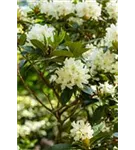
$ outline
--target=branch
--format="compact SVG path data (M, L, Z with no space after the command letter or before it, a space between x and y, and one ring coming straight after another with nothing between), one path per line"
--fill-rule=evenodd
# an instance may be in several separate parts
M78 103L78 99L77 99L71 103L70 104L65 106L65 108L63 108L63 110L59 113L61 114L66 111L66 110L70 108L76 104Z
M25 82L23 78L20 73L19 69L17 69L18 75L24 85L24 86L28 91L31 95L33 95L34 98L45 108L50 112L52 113L52 110L45 106L42 102L36 95L29 87Z
M22 55L32 66L38 74L43 81L48 87L49 89L50 87L53 91L58 100L59 101L60 101L60 97L58 93L56 91L54 87L50 85L48 81L44 78L43 73L38 70L29 59L30 58L23 56L25 55ZM20 52L22 52L20 47L18 47Z
M76 111L77 107L78 109L78 104L77 106L75 106L69 116L68 116L62 121L63 123L71 117L73 116Z
M43 95L44 94L48 101L52 109L53 110L54 110L53 106L49 97L43 90L42 88Z

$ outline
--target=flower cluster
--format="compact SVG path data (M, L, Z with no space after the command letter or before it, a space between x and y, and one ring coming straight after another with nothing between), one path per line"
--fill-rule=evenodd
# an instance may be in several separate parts
M82 120L78 120L80 121L74 122L76 121L72 122L71 126L72 124L73 129L70 130L71 136L72 137L73 137L75 141L86 140L87 139L91 139L93 136L94 131L92 130L91 126L87 121L86 123Z
M83 56L86 61L87 66L90 68L90 73L93 75L97 74L97 71L99 71L103 70L105 73L108 72L117 74L117 65L118 67L117 63L118 63L116 58L116 54L110 52L109 50L105 52L104 51L102 48L98 48L92 45L89 46L90 50L84 53Z
M100 5L95 1L97 0L92 1L94 0L88 0L90 1L82 2L78 2L75 7L76 13L78 17L84 17L86 19L90 19L91 18L96 20L100 17L101 13L101 5Z
M108 93L112 95L113 96L115 92L115 87L107 82L103 83L105 84L101 84L101 82L99 87L101 92L102 93Z
M59 17L61 16L65 16L71 13L74 13L74 4L73 6L72 2L68 1L63 1L62 3L57 1L56 3L56 1L52 2L48 2L46 1L45 3L44 1L40 7L40 9L41 13L45 13L46 15L51 16L57 19L61 18Z
M18 136L20 136L25 137L23 136L28 135L32 132L35 132L40 130L40 132L43 136L44 135L46 134L46 130L45 132L43 128L45 126L46 122L45 120L40 120L42 121L26 121L24 125L19 125L18 123L17 128L17 132Z
M106 5L106 9L109 15L110 19L114 18L115 19L117 20L118 16L118 7L117 0L110 0Z
M71 88L72 90L73 86L77 85L79 88L83 88L83 84L88 84L88 80L90 77L89 73L88 75L89 69L87 69L86 65L81 62L81 60L75 60L75 58L71 58L67 59L67 57L64 62L64 66L62 68L58 68L55 72L56 75L53 75L50 80L53 81L54 81L58 84L61 84L61 88L62 90L66 88L67 86L70 90Z
M22 6L21 8L18 4L17 6L17 19L18 21L23 20L27 17L26 13L23 11Z
M59 1L51 1L49 2L44 0L40 0L40 2L34 4L37 6L39 6L39 11L40 9L41 13L43 13L49 16L51 16L57 19L58 19L69 14L74 13L75 13L77 17L84 17L85 19L89 19L91 18L96 20L100 17L101 13L101 6L95 1L97 0L90 0L86 2L79 2L76 4L72 3L72 1L61 1L63 2Z
M36 7L39 7L40 5L40 1L38 0L27 0L27 2L30 8L33 9Z
M46 38L51 38L52 42L54 38L54 33L55 29L52 27L50 27L46 25L35 24L28 33L27 36L28 41L30 42L30 40L35 39L40 41L40 42L44 43L45 38L48 39Z
M107 32L105 37L105 41L108 46L112 46L112 42L118 41L118 34L117 29L117 25L111 24L110 27L109 26L106 30Z

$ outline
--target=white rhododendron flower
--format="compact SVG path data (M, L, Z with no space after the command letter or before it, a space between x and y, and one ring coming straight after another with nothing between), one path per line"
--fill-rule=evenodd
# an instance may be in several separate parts
M44 43L44 38L47 38L45 39L50 38L51 38L52 42L54 38L53 36L54 34L54 30L56 30L52 27L49 27L46 25L35 24L28 33L27 36L28 41L32 40L33 39L39 40L39 41Z
M103 93L107 93L112 94L112 97L114 95L115 91L115 87L107 82L103 83L105 84L101 84L101 82L99 87L101 92Z
M118 17L118 5L117 0L110 0L106 5L106 9L108 13L110 18L112 18L117 19Z
M71 13L74 13L74 4L73 6L72 2L68 1L62 1L64 2L59 2L59 4L57 8L58 14L60 16L65 16ZM57 3L58 3L58 2L57 1Z
M95 58L96 54L97 53L98 53L97 47L92 44L87 44L86 47L88 49L90 49L84 53L83 54L84 59L88 61L91 61Z
M32 132L40 131L38 132L43 133L44 136L46 133L42 128L45 126L46 122L45 120L37 121L31 121L27 120L24 125L21 125L17 124L17 132L18 136L22 136L23 137L30 134ZM40 132L43 131L45 132Z
M54 82L57 78L57 76L56 75L52 75L50 79L50 82Z
M98 48L94 46L91 44L92 45L87 45L87 48L88 46L90 50L89 50L83 54L83 57L86 61L87 66L90 67L90 73L93 75L97 74L97 71L103 70L105 72L109 72L117 74L118 68L118 62L116 60L116 54L112 53L108 50L107 52L104 52L102 48Z
M67 86L70 89L74 88L72 87L76 85L80 88L83 88L83 84L88 84L88 80L90 77L89 73L88 75L89 69L80 61L82 60L75 60L75 58L66 58L64 62L64 66L62 68L58 68L55 72L57 76L57 79L54 75L51 79L53 82L55 78L55 80L56 84L61 84L61 88L62 90L66 88Z
M54 18L58 19L62 16L65 16L69 14L74 13L76 12L76 16L79 17L84 17L85 19L89 19L91 18L96 20L100 17L101 13L101 5L100 5L95 1L97 0L91 0L84 2L79 2L76 4L75 4L71 1L67 0L61 1L56 0L48 2L49 1L45 1L41 2L43 1L41 0L40 5L40 9L41 13L45 13L46 15L56 17Z
M25 15L27 16L28 15L26 14L32 10L29 6L21 6L21 8Z
M91 1L85 2L78 2L75 7L76 12L78 17L84 17L86 19L90 19L91 18L96 20L100 17L101 13L101 6L94 0L95 1L92 0Z
M46 15L56 17L54 18L59 19L60 16L65 16L71 13L74 13L74 4L70 1L62 1L64 2L57 1L51 2L53 1L49 2L46 1L41 4L43 5L40 5L40 9L41 13L45 13Z
M46 15L55 17L57 20L59 17L57 11L57 9L59 5L59 3L49 2L43 2L41 6L40 5L40 9L41 13L45 13Z
M94 131L92 130L91 126L87 121L86 123L82 120L80 120L76 122L75 121L71 124L73 128L70 130L71 136L75 139L73 140L77 141L88 139L91 139L93 136Z
M17 19L20 20L24 20L27 16L27 15L23 9L22 10L22 6L21 8L18 4L17 7Z
M39 7L40 5L40 0L27 0L28 6L33 9L35 7Z
M110 27L109 27L106 29L107 33L106 32L105 40L109 47L110 46L112 45L112 42L118 41L118 34L117 29L117 25L111 24Z

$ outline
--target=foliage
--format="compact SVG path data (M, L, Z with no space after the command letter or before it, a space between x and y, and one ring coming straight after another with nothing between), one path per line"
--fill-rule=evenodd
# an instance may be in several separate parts
M25 9L19 6L17 12L17 16L18 32L17 36L18 60L18 141L18 148L21 150L34 149L38 145L40 150L89 150L87 149L96 150L113 150L117 149L118 117L118 111L117 107L118 101L118 71L117 67L118 63L117 14L117 1L106 0L98 1L86 0L88 1L63 1L63 2L35 0L33 3L28 1L28 5ZM75 137L71 135L75 133Z

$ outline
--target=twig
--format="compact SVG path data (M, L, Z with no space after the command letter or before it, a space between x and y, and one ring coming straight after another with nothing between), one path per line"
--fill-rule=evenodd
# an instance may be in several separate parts
M63 123L67 120L72 116L73 116L75 112L77 107L78 107L78 105L74 107L73 110L69 116L67 117L62 121Z
M68 105L66 105L60 113L61 114L67 110L68 109L72 107L73 106L75 106L73 105L78 103L78 99L77 99Z
M48 98L48 96L43 90L42 88L43 95L44 94L48 101L52 109L53 110L54 110L53 106L51 102L50 98Z
M50 109L42 103L42 102L36 95L29 87L25 82L23 78L20 73L19 69L17 69L18 75L25 87L31 95L33 95L34 98L45 108L50 112L52 113L52 110Z
M58 93L56 91L54 87L50 85L48 81L44 78L43 73L38 70L37 69L29 59L30 58L28 58L23 55L22 55L26 60L27 58L27 60L32 66L41 78L46 85L53 90L54 93L58 100L59 101L60 101L60 97ZM18 46L20 52L22 52L20 47Z

